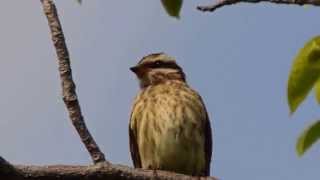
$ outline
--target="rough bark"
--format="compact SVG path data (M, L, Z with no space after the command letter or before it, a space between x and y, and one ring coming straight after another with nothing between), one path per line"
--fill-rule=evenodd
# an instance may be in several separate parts
M215 10L224 6L229 5L240 3L242 2L247 3L255 3L266 2L279 4L283 4L302 5L309 5L320 6L320 1L318 0L218 0L217 2L212 4L213 5L202 6L198 6L197 9L204 12L207 11L211 11L209 12L215 11Z
M126 166L118 165L112 165L108 163L98 163L94 165L86 166L57 165L45 166L10 165L9 163L0 157L0 179L3 180L145 180L149 179L166 180L217 180L213 177L193 177L175 173L163 171L157 171L138 169L134 169Z
M40 0L43 6L43 9L48 21L49 28L51 32L51 36L54 46L56 50L57 58L59 66L59 72L61 81L62 91L63 100L65 104L69 114L69 116L82 141L89 153L94 163L102 162L106 162L104 155L100 150L98 146L88 130L85 123L81 110L77 96L76 91L76 87L72 77L72 72L71 68L70 59L64 36L58 15L55 5L52 0Z

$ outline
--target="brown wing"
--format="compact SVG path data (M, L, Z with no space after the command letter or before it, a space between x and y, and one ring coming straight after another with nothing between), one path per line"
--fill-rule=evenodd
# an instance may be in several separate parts
M134 167L137 168L141 168L141 162L138 146L137 142L137 138L134 133L134 131L130 126L130 122L129 125L129 141L131 156L133 163ZM131 118L130 121L132 120Z
M210 166L212 154L212 135L210 123L208 115L206 115L206 119L204 128L205 132L205 161L206 165L205 172L204 171L205 176L210 176Z
M203 173L201 173L205 176L210 176L210 166L212 155L212 145L213 147L212 138L212 131L208 114L204 103L200 95L199 94L199 98L202 103L203 107L205 111L205 115L204 128L203 127L204 133L205 143L204 147L205 155L205 169Z

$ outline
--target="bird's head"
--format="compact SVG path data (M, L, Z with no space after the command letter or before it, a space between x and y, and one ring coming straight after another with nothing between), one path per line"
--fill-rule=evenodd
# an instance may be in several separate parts
M144 88L150 85L156 85L171 80L176 80L185 82L185 75L181 67L176 63L175 59L171 57L164 53L154 53L156 54L151 54L146 56L142 58L136 66L130 68L130 70L134 72L137 76L140 82L140 88Z

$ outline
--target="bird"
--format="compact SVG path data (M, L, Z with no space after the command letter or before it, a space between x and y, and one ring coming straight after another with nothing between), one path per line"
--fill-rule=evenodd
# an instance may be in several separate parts
M209 176L212 153L212 135L210 123L207 111L204 103L200 95L188 85L185 74L174 58L162 52L148 55L144 57L134 66L129 69L135 73L140 85L140 90L134 100L129 122L129 146L134 167L138 168L154 170L162 170L175 172L193 176Z

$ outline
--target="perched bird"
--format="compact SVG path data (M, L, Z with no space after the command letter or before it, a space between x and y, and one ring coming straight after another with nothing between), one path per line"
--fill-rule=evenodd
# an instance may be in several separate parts
M163 53L156 53L143 57L141 61L135 66L130 68L137 76L140 82L141 89L134 102L131 114L129 126L129 135L131 156L135 168L139 168L157 170L164 170L196 176L210 176L210 166L212 151L212 139L210 123L205 106L199 94L188 86L182 68L177 64L173 58Z

